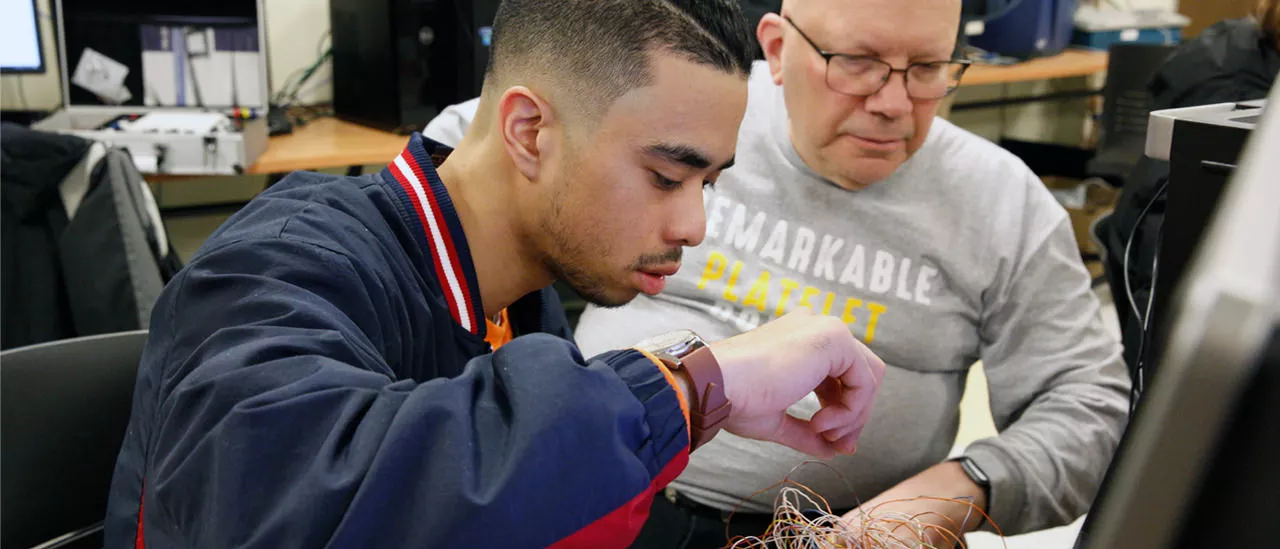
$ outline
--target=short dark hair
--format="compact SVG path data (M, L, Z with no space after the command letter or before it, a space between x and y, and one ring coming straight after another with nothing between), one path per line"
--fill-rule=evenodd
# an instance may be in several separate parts
M581 98L595 102L584 107L601 111L628 90L646 85L652 80L648 55L655 50L682 55L691 61L744 77L749 74L752 60L751 33L737 0L504 0L498 8L493 29L493 47L486 77L486 89L494 81L502 83L509 77L542 74L556 77Z

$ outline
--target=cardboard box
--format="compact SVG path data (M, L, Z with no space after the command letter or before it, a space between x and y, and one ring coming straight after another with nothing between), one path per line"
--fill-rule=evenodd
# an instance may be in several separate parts
M1113 211L1119 196L1120 191L1097 179L1083 180L1057 176L1042 176L1044 183L1068 212L1082 256L1098 256L1102 251L1093 238L1090 230L1096 220Z

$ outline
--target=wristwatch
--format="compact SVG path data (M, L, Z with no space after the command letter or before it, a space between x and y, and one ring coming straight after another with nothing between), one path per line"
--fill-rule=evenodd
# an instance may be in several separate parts
M691 449L695 449L713 438L720 430L724 421L729 417L732 407L724 392L723 376L719 364L705 341L692 331L679 330L654 337L637 344L636 348L647 352L663 362L673 373L680 370L685 371L692 385L691 390L690 415Z
M986 474L976 463L971 457L959 457L952 460L959 463L964 473L976 484L983 490L987 509L991 509L991 484L990 479ZM980 524L983 519L980 519Z

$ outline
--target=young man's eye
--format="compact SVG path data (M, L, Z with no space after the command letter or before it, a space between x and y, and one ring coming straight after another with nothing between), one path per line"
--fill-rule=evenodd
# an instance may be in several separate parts
M681 186L682 182L669 179L657 172L652 172L654 177L654 182L660 189L667 190L673 190L677 189Z

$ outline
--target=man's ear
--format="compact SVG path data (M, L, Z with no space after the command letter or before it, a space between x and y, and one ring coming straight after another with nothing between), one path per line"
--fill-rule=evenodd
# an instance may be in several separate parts
M785 22L780 14L770 13L763 16L757 27L757 39L763 51L769 66L770 73L775 84L782 85L782 57L784 28Z
M540 96L524 86L515 86L505 91L501 97L497 106L498 120L504 147L516 167L528 180L537 180L545 152L539 146L539 136L554 120L554 114L549 104Z

